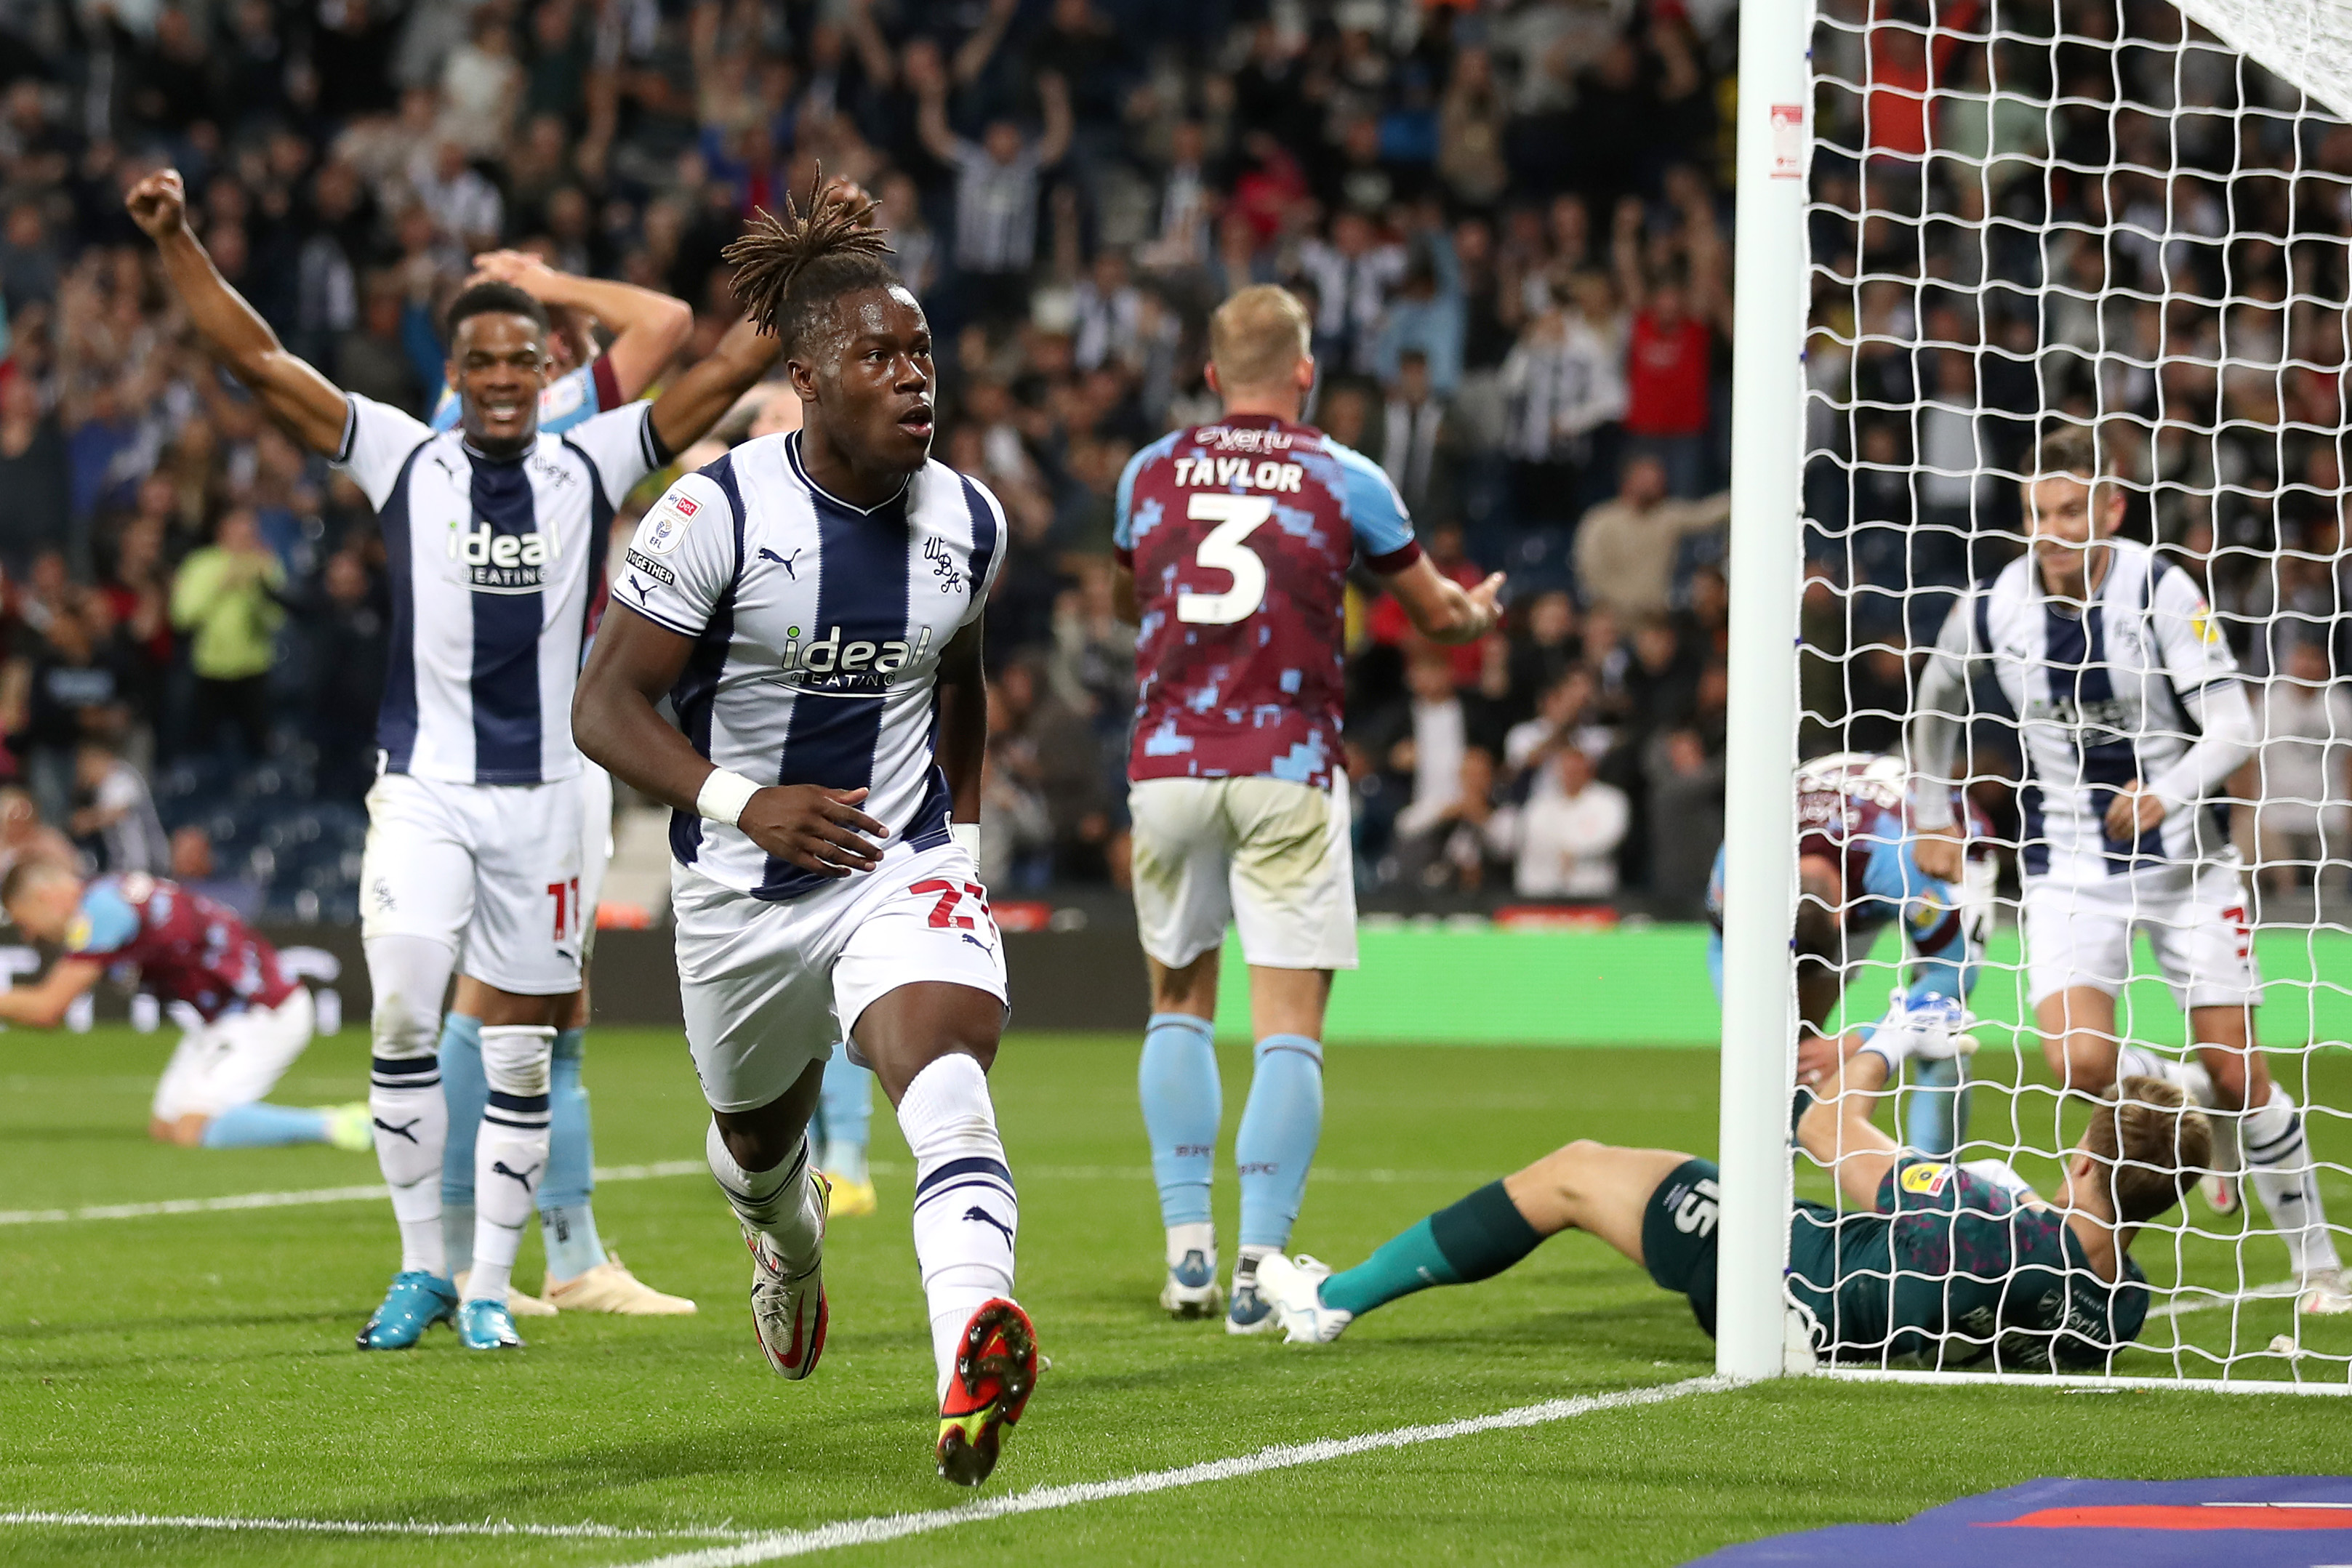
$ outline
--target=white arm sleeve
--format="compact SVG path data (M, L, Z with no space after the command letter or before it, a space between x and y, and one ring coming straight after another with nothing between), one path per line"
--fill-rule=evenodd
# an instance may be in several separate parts
M2177 810L2202 800L2218 789L2255 752L2258 732L2252 705L2242 682L2231 680L2212 684L2200 692L2183 694L2181 703L2200 727L2200 736L2183 756L2147 784L2147 788L2165 801L2168 810Z
M2230 647L2195 580L2184 570L2161 571L2151 586L2147 622L2164 672L2187 715L2199 725L2200 737L2185 755L2146 785L2174 810L2205 799L2253 754L2259 734L2252 706Z
M608 503L617 508L638 482L667 460L659 450L651 423L651 402L640 401L588 419L565 433L563 439L587 455L594 465Z
M381 509L388 499L410 455L435 434L425 425L398 409L355 393L346 393L347 419L341 444L332 462L343 469L362 489L374 508Z
M1921 830L1947 830L1952 823L1948 785L1958 781L1952 772L1965 721L1969 677L1982 653L1973 646L1974 605L1979 587L1954 603L1920 680L1906 739L1910 774L1919 786L1912 791L1915 821Z
M613 600L671 632L688 637L700 637L719 605L731 591L740 570L740 530L726 494L716 482L698 473L679 476L642 519L614 575Z

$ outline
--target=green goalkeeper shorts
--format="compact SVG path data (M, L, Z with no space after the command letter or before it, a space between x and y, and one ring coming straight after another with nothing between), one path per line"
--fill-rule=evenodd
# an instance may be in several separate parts
M1701 1328L1711 1336L1715 1333L1717 1296L1717 1238L1721 1199L1718 1166L1712 1161L1694 1157L1675 1169L1654 1190L1645 1209L1643 1227L1643 1254L1647 1270L1659 1287L1686 1296ZM1801 1201L1790 1227L1790 1265L1808 1277L1834 1278L1836 1213L1817 1204Z

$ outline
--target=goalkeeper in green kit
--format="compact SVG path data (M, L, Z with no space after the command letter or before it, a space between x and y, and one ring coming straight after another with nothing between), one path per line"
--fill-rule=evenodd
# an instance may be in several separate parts
M2127 1253L2139 1227L2170 1210L2210 1159L2210 1126L2177 1087L2151 1077L2125 1078L2115 1097L2098 1103L2053 1196L2043 1199L1999 1161L1958 1166L1902 1148L1871 1123L1871 1113L1903 1060L1951 1049L1940 1027L1882 1031L1843 1064L1799 1122L1798 1139L1813 1159L1833 1169L1848 1211L1801 1201L1790 1214L1786 1298L1807 1319L1816 1353L1832 1361L1917 1358L1948 1368L1995 1357L2004 1370L2097 1368L2138 1333L2149 1303L2143 1273ZM1259 1280L1291 1343L1329 1343L1360 1315L1430 1285L1468 1283L1503 1271L1561 1229L1584 1229L1644 1267L1661 1287L1687 1295L1702 1329L1714 1333L1719 1186L1714 1162L1673 1151L1616 1147L1581 1139L1415 1223L1355 1268L1335 1274L1310 1258L1263 1261Z

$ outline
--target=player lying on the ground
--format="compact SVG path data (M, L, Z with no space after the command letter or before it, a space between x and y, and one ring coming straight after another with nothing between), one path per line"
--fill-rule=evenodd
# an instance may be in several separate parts
M1956 602L1922 679L1909 736L1919 866L1930 875L1957 877L1963 851L1948 806L1973 677L1989 672L2021 720L2022 933L2032 1002L2049 1067L2064 1088L2101 1094L2123 1073L2165 1076L2216 1113L2223 1175L2236 1170L2242 1149L2252 1185L2288 1250L2304 1312L2352 1312L2301 1115L2257 1049L2252 1017L2263 989L2246 920L2242 870L2212 798L2254 750L2255 722L2232 655L2195 580L2143 544L2117 538L2126 498L2091 431L2075 428L2045 438L2021 489L2030 550ZM2131 974L2134 936L2143 930L2189 1023L2200 1064L2179 1064L2119 1040L2116 997ZM2217 1208L2235 1207L2234 1187L2214 1184Z
M364 1350L406 1347L436 1322L455 1320L462 1344L485 1351L520 1345L506 1300L515 1257L547 1159L553 1044L581 987L583 929L580 761L566 719L614 510L636 482L700 435L775 361L775 343L744 322L650 404L633 404L580 422L559 439L537 426L548 368L546 309L520 287L497 281L470 285L449 305L447 378L461 395L460 428L436 433L394 408L341 391L281 345L265 320L227 284L186 222L181 177L169 169L142 179L125 197L132 220L156 242L166 277L206 348L299 442L341 465L375 506L392 568L394 653L379 723L383 771L369 795L370 830L362 865L362 935L373 998L371 1116L401 1239L401 1267L358 1340ZM488 1094L476 1145L477 1218L467 1298L458 1301L441 1227L440 1187L447 1116L436 1053L442 1001L460 950L483 988L483 1069Z
M1003 510L985 488L930 458L934 377L929 327L919 304L891 269L868 202L821 188L728 249L753 317L782 343L803 428L751 441L674 485L641 522L588 663L573 706L580 745L619 779L671 806L675 928L687 1037L712 1116L706 1153L753 1257L752 1317L770 1365L782 1376L807 1377L821 1359L829 1314L821 1266L827 1197L805 1136L835 1042L845 1036L894 1103L917 1166L913 1230L936 1354L939 1472L960 1485L984 1479L1032 1392L1039 1364L1032 1324L1012 1296L1018 1207L987 1084L1004 1019L1005 969L976 863L987 701L981 659L983 604L1004 556Z
M300 1109L268 1103L265 1097L311 1040L314 1019L310 992L282 976L274 948L227 909L172 882L140 873L84 882L75 871L48 858L26 858L0 882L0 904L27 937L61 947L61 954L40 982L0 992L0 1021L53 1029L112 966L135 967L142 988L163 1003L186 1003L201 1020L184 1033L155 1092L149 1133L159 1141L214 1148L322 1143L358 1153L372 1146L365 1105Z
M1864 1023L1830 1037L1822 1029L1857 969L1888 925L1899 920L1911 958L1909 984L1895 997L1890 1018L1909 1017L1940 1005L1958 1027L1967 998L1981 973L1984 932L1990 921L1993 862L1982 854L1967 860L1959 886L1922 873L1913 854L1906 765L1899 758L1870 753L1839 753L1801 766L1796 783L1801 895L1793 929L1801 1028L1798 1059L1799 1103L1880 1026ZM1965 1137L1968 1103L1965 1077L1972 1039L1965 1049L1940 1059L1916 1061L1906 1125L1908 1145L1930 1155L1949 1155ZM1725 855L1719 848L1706 894L1712 928L1707 961L1719 1004L1723 994L1722 904Z
M2176 1086L2147 1076L2125 1079L2116 1098L2098 1103L2054 1193L2045 1201L1997 1161L1957 1166L1901 1148L1869 1119L1903 1054L1948 1048L1931 1029L1891 1041L1885 1030L1836 1070L1799 1124L1799 1141L1814 1160L1832 1167L1849 1212L1800 1201L1789 1219L1787 1295L1807 1320L1816 1353L1833 1360L1916 1358L1948 1368L1994 1357L2003 1370L2098 1368L2138 1333L2148 1307L2144 1274L2127 1252L2140 1228L2171 1209L2208 1160L2211 1133L2204 1116ZM1429 1285L1473 1282L1503 1271L1561 1229L1584 1229L1645 1268L1660 1287L1686 1295L1704 1331L1714 1333L1720 1192L1715 1163L1679 1152L1614 1147L1581 1139L1417 1222L1355 1268L1335 1274L1310 1258L1266 1260L1259 1278L1292 1343L1330 1342L1355 1318Z
M1208 381L1224 405L1217 422L1172 433L1136 454L1116 492L1117 594L1124 618L1137 623L1138 706L1129 767L1133 894L1153 999L1139 1069L1139 1095L1161 1200L1167 1270L1160 1302L1176 1317L1209 1317L1218 1311L1217 1257L1210 1199L1223 1098L1213 1040L1220 953L1232 923L1248 967L1255 1052L1250 1089L1235 1139L1241 1219L1227 1332L1265 1333L1274 1326L1254 1288L1256 1262L1288 1244L1322 1125L1323 1019L1334 971L1358 966L1346 776L1339 767L1346 583L1357 559L1384 581L1421 635L1447 643L1475 641L1495 624L1501 572L1465 592L1423 555L1401 497L1378 465L1299 421L1316 379L1308 312L1286 288L1260 285L1235 292L1211 319Z

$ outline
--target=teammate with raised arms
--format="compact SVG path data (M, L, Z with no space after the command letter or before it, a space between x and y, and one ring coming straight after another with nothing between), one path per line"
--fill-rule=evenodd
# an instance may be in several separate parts
M383 758L362 866L362 935L373 998L371 1112L402 1241L401 1269L359 1339L367 1350L413 1345L431 1323L456 1318L461 1342L477 1350L520 1345L505 1296L547 1155L551 1045L581 978L580 758L565 721L614 510L635 483L702 434L774 361L773 344L744 325L652 404L631 404L552 437L536 425L548 368L544 308L510 283L474 284L451 302L448 378L463 400L460 429L437 434L403 412L341 390L292 353L218 271L186 222L182 178L168 169L142 178L125 198L133 221L157 243L166 276L206 347L299 442L345 468L376 507L392 570L392 658L378 727ZM436 1054L442 1001L460 951L484 988L483 1064L488 1093L477 1145L478 1221L467 1299L457 1301L441 1228L439 1191L447 1121Z
M1475 640L1496 624L1500 572L1466 591L1439 573L1421 552L1402 499L1379 465L1299 421L1317 378L1307 311L1286 289L1265 285L1237 291L1212 317L1208 382L1225 403L1220 421L1171 433L1136 454L1116 490L1117 595L1126 618L1139 624L1137 713L1129 767L1133 891L1152 998L1138 1078L1166 1235L1162 1307L1181 1319L1213 1316L1220 1307L1211 1188L1223 1103L1213 1035L1220 952L1229 920L1237 925L1249 972L1255 1069L1234 1148L1241 1191L1241 1236L1226 1329L1247 1334L1275 1326L1253 1288L1257 1261L1287 1245L1320 1132L1323 1023L1333 971L1357 967L1352 856L1340 750L1346 574L1358 556L1386 580L1421 635L1448 643Z
M936 1353L939 1473L966 1486L985 1479L1030 1396L1040 1364L1030 1320L1012 1298L1018 1207L987 1084L1005 1015L1005 970L976 862L987 703L981 659L982 607L1003 557L1003 515L993 496L929 456L933 431L932 338L921 307L891 268L870 201L821 186L729 249L754 319L779 341L805 418L801 431L757 437L674 485L641 524L624 567L577 695L573 725L586 753L638 789L670 805L677 952L688 1042L711 1116L706 1154L752 1254L751 1315L772 1370L798 1380L819 1365L830 1315L822 1274L826 1190L805 1136L835 1041L843 1038L880 1080L917 1163L912 1230Z
M2305 1313L2352 1312L2299 1112L2254 1045L2252 1013L2263 988L2251 947L2240 862L2213 795L2254 750L2255 722L2232 655L2195 580L2143 543L2116 538L2126 498L2089 430L2073 427L2042 439L2021 490L2030 549L1955 604L1922 679L1908 736L1918 868L1950 882L1961 875L1963 851L1949 803L1972 678L1989 672L2015 716L2026 775L2021 785L2022 923L2030 995L2049 1068L2065 1089L2101 1095L2124 1074L2164 1077L2215 1112L2221 1167L2235 1166L2231 1145L2241 1143L2252 1184L2286 1245ZM2116 998L2131 975L2133 936L2143 930L2188 1019L2199 1062L2175 1062L2118 1038Z

